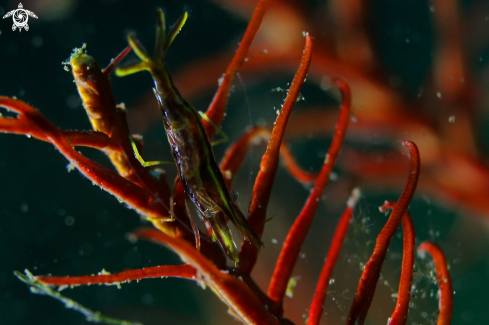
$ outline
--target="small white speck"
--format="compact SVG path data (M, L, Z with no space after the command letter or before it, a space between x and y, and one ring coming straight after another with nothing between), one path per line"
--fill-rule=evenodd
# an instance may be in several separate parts
M74 170L75 169L75 165L71 163L69 163L66 167L68 172L70 172Z
M224 79L224 75L218 79L218 86L222 86L221 85Z

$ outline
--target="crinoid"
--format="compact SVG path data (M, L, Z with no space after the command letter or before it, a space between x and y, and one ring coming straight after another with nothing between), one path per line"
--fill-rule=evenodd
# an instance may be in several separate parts
M302 32L302 48L292 48L279 60L287 66L295 64L295 74L289 85L273 88L285 96L279 109L274 109L275 120L272 129L262 125L253 125L235 139L222 155L216 154L219 165L210 175L219 175L225 184L219 184L219 195L246 217L246 222L235 223L242 236L229 224L230 213L211 219L218 213L203 204L185 181L185 164L178 165L180 178L171 181L175 167L144 167L136 157L134 151L148 155L152 146L130 131L125 104L117 104L109 75L131 50L129 45L103 71L84 47L75 50L64 66L72 73L92 129L85 131L61 129L43 115L42 103L33 106L14 97L0 97L0 106L7 111L0 119L0 132L26 135L51 144L68 160L68 171L76 169L93 183L142 216L146 225L131 232L128 237L131 241L144 240L164 246L179 257L160 266L158 257L142 256L139 251L151 246L134 246L122 255L126 265L118 265L113 261L91 261L91 266L104 264L102 272L77 276L58 276L72 273L55 267L59 260L44 264L41 257L34 257L41 263L33 271L15 272L17 277L29 285L32 292L51 296L83 314L87 320L112 324L133 324L118 318L126 318L124 311L109 311L110 317L83 307L91 303L65 297L61 289L93 285L114 285L122 288L129 282L152 278L165 292L147 292L151 287L145 287L142 302L149 305L159 293L171 298L182 293L179 282L172 282L172 289L165 289L166 278L182 278L210 289L226 306L231 316L245 324L290 324L304 322L297 313L302 313L308 324L316 324L331 310L341 311L340 322L348 324L364 324L380 279L390 287L381 271L392 239L401 224L403 234L402 257L397 257L398 290L393 289L396 302L381 321L391 324L405 324L409 319L410 299L412 295L426 295L427 291L416 287L423 272L413 276L416 243L414 226L408 208L416 192L423 157L413 141L398 141L407 149L396 148L408 154L389 166L403 172L403 189L397 193L396 201L385 201L380 211L392 210L387 221L364 217L369 211L359 211L360 190L354 186L355 179L350 181L333 172L352 120L363 124L362 115L352 114L352 104L356 99L357 82L350 90L349 80L340 73L322 77L321 87L335 93L340 103L340 108L329 149L321 153L319 172L309 172L300 167L284 139L293 107L301 105L304 98L301 89L309 74L317 76L318 72L310 70L316 54L314 37L307 32ZM221 125L226 132L224 120L233 83L242 77L238 73L245 64L249 68L264 67L266 60L282 55L276 48L270 54L258 53L256 61L249 49L268 9L276 10L284 4L268 0L259 0L246 31L223 76L203 120L188 120L184 129L201 128L208 136L199 139L210 143ZM438 282L439 296L430 298L439 302L438 324L450 324L453 292L445 258L440 248L430 240L417 245L419 252L430 254L434 259L433 278ZM249 209L241 200L241 211L233 188L251 147L261 142L267 142L251 191ZM280 156L296 187L310 190L303 206L278 245L276 234L287 224L279 221L283 214L291 214L286 203L305 195L285 194L290 190L281 190L277 200L271 191L282 184L278 179ZM309 265L310 270L305 271L302 261L309 232L322 229L330 216L320 209L330 204L347 208L334 219L335 231L329 231L333 238L315 238L313 256L324 254ZM358 286L355 292L346 290L342 293L332 291L335 265L342 263L341 257L350 262L363 263L360 278L351 276L348 280ZM93 250L102 247L111 255L113 246L122 245L113 237L95 244L74 230L71 235L80 238L79 261L73 255L73 269L89 261ZM59 216L72 230L82 218L47 200L39 210L47 216ZM338 177L344 178L343 192L351 193L348 198L327 199L324 191L329 181ZM98 225L87 225L92 228L109 224L119 228L124 221L103 209L94 217ZM198 150L187 150L184 158L192 162L191 169L203 175L202 168L210 168ZM356 237L359 229L370 231L370 223L383 224L375 243ZM181 26L179 22L166 36L164 17L160 9L157 37L173 40ZM15 224L29 235L38 233L35 220L27 216L25 220ZM143 62L132 66L141 68L148 56L135 38L131 35L128 40ZM58 245L65 243L58 225L54 225L49 238L49 229L42 232L45 240L58 240ZM353 244L359 253L340 254L351 223L355 233L345 242ZM306 125L296 125L288 138L311 138ZM70 187L66 192L86 207L94 204L79 195L76 188ZM166 128L176 162L183 145L171 138L173 134ZM110 167L91 151L78 151L80 147L88 147L106 155L111 163ZM55 179L46 184L33 180L29 184L47 190L52 186L62 186ZM162 106L169 95L155 85L155 93ZM169 42L157 42L155 53L166 53ZM342 295L351 307L347 312L344 301L335 304L327 298L329 292L333 301ZM285 299L300 296L299 308ZM204 188L211 192L213 184L203 177ZM366 220L351 222L355 211ZM192 323L186 315L181 315L179 323ZM164 317L147 317L151 323L155 319L165 324ZM283 206L272 210L273 202L283 202ZM21 206L23 214L29 212L29 203ZM259 254L267 254L267 250L276 252L261 259ZM141 318L133 314L129 318L139 320L144 318L144 309ZM314 289L307 285L300 289L302 283L313 283ZM194 223L192 217L201 217L201 222ZM121 79L119 83L131 83L130 79ZM379 316L372 316L372 322L379 322ZM319 123L310 120L311 129ZM266 229L272 233L270 240L265 233ZM272 271L267 273L265 266L271 265ZM325 258L324 266L315 264ZM148 80L140 82L150 88ZM348 170L359 171L350 164ZM178 52L178 43L171 50ZM308 310L300 309L307 302ZM155 255L163 253L153 248ZM217 318L226 324L230 320ZM184 87L191 88L192 80ZM181 104L184 97L176 97ZM339 273L336 282L343 278Z

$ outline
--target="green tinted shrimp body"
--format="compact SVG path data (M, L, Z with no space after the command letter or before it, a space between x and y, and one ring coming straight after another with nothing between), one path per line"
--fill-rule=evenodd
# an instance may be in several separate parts
M143 70L148 70L152 75L154 82L154 92L163 116L164 125L181 181L188 195L206 221L229 256L236 264L239 259L236 247L231 233L227 224L227 219L231 220L241 234L249 241L256 245L261 246L260 239L247 222L242 213L238 213L225 184L222 174L215 159L210 140L202 122L202 118L196 109L183 98L173 83L168 71L165 60L166 51L174 38L187 19L187 12L182 16L166 38L164 15L160 8L158 14L157 40L154 56L152 61L133 35L128 35L128 41L142 62L123 68L118 68L115 73L122 76Z

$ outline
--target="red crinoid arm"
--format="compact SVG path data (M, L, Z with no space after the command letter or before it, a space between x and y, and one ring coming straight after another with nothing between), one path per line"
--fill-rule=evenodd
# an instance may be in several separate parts
M224 175L227 187L230 188L235 175L240 168L245 158L249 148L252 145L260 143L262 141L268 141L271 135L271 131L268 127L257 126L247 131L235 142L228 148L221 161L220 168ZM282 142L280 149L280 154L286 168L293 177L300 182L307 184L313 182L317 178L317 174L303 170L296 162L290 150L286 144Z
M402 325L406 324L411 294L414 262L415 240L415 231L410 213L406 211L402 218L403 240L403 256L400 281L397 300L395 309L388 322L389 325ZM385 201L383 205L379 208L381 212L395 207L396 202L392 201Z
M65 130L61 131L63 135L72 146L82 146L97 149L111 151L120 151L120 149L105 133L98 131L91 131L93 130L86 131L82 131Z
M271 324L278 325L279 321L274 315L270 313L249 287L242 281L229 274L218 269L212 262L207 259L190 244L178 238L171 237L154 229L144 228L133 233L137 237L147 239L163 244L179 255L184 262L189 264L197 270L197 275L205 284L209 285L218 296L223 301L229 306L234 314L240 317L245 324L262 324L266 325Z
M319 174L314 172L309 172L302 169L296 162L288 146L284 143L281 143L280 154L283 160L283 163L288 172L298 181L304 184L310 184L314 182L317 178Z
M265 13L270 3L270 0L260 0L256 7L252 17L249 23L246 31L231 62L226 71L220 86L211 103L206 113L207 117L212 120L215 125L220 126L223 120L231 87L235 77L245 60L249 49L252 42L255 37L263 19ZM215 135L216 129L217 128L205 120L203 120L205 127L210 139Z
M125 57L131 50L132 49L131 45L129 45L119 54L118 54L116 58L112 59L108 66L102 71L106 76L108 76L113 72L116 67Z
M360 195L360 191L358 189L354 189L350 198L348 201L347 208L343 214L339 221L332 240L331 245L324 264L320 274L314 297L311 305L307 325L314 325L318 324L324 308L323 306L331 275L334 268L347 232L352 214L357 201Z
M195 268L187 264L181 265L170 265L150 267L134 270L129 270L113 274L108 274L105 270L96 275L82 276L36 276L36 279L48 285L61 286L73 286L99 284L112 285L119 285L122 283L149 278L176 277L190 279L197 279L197 274Z
M411 163L408 179L405 187L386 224L378 236L372 255L364 268L350 312L348 317L347 324L363 324L367 313L373 298L383 262L391 239L399 225L404 214L414 194L418 180L420 168L420 161L418 148L412 141L403 141L403 145L407 146L409 150Z
M0 117L0 132L7 133L25 135L29 137L33 137L43 141L47 141L45 132L33 122L27 119L21 115L13 118Z
M426 241L422 243L418 248L418 253L424 257L424 252L428 252L432 257L434 261L440 296L439 306L440 310L439 316L437 321L437 325L447 325L451 324L453 305L453 293L450 274L449 274L445 256L440 248L434 243Z
M318 178L310 195L300 214L295 221L288 234L283 247L278 258L268 291L269 297L276 302L281 310L288 282L302 245L306 237L312 223L316 210L320 203L322 194L327 183L342 145L350 118L351 106L351 98L350 89L347 83L340 79L335 79L334 82L340 89L343 96L340 114L333 141L326 156Z
M59 129L35 109L22 101L6 97L0 96L0 106L17 113L36 125L40 129L44 130L45 136L69 161L74 166L84 175L102 188L123 201L146 216L162 217L167 215L168 209L160 202L154 201L150 195L143 189L103 166L90 160L75 150L63 135L62 131ZM168 222L166 232L174 234L175 230Z
M278 166L279 157L279 153L288 118L296 101L307 74L310 64L312 56L313 42L310 35L306 33L306 42L299 68L294 77L282 108L277 118L265 153L260 164L260 170L255 181L248 218L248 221L258 235L261 236L263 232L266 213L271 191ZM242 272L250 274L256 260L258 251L257 247L247 241L243 241L240 252L241 260L239 267Z
M119 150L105 133L96 131L77 131L69 130L67 131L60 131L70 144L74 146L84 146L98 149ZM17 118L10 118L0 117L0 132L15 134L20 134L30 136L43 141L49 142L44 131L33 122L22 116L18 116Z

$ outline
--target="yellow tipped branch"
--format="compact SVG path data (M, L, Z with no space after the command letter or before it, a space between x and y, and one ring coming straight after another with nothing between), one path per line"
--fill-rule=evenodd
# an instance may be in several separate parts
M147 52L134 34L129 34L127 37L129 43L131 47L142 62L140 62L116 69L116 75L122 77L144 70L151 70L155 65L164 64L164 60L166 52L178 33L184 25L188 17L188 13L186 12L182 15L172 28L167 37L166 34L165 19L164 12L160 9L158 9L158 25L156 33L156 42L152 61Z
M166 41L166 25L165 16L163 11L160 7L157 11L157 26L155 44L153 59L153 60L157 60L159 58L164 58L164 57L166 53L165 45Z
M143 70L150 70L152 62L148 54L144 48L141 44L135 37L133 34L129 34L127 37L129 43L131 47L139 58L140 58L142 62L138 62L124 67L118 67L115 72L117 76L123 77Z
M149 55L140 42L135 37L133 34L128 34L127 38L129 43L136 54L143 62L151 62Z
M185 24L188 17L188 12L184 12L184 13L175 24L169 34L164 44L164 48L163 48L165 53L173 41L176 36L184 25ZM161 8L158 12L159 14L162 13ZM155 54L156 56L156 51Z

